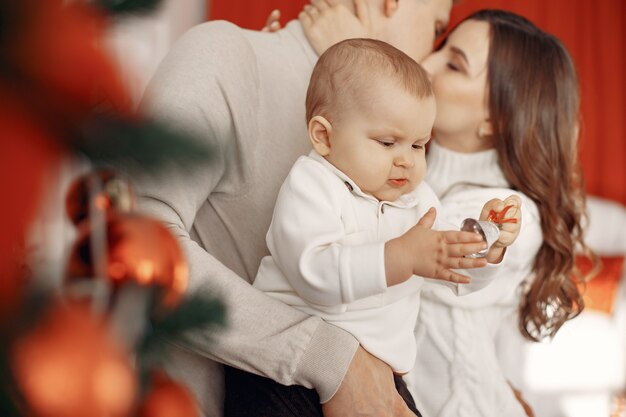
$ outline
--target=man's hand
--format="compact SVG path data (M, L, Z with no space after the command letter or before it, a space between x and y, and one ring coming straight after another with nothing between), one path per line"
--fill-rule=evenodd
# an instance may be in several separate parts
M403 282L413 275L461 283L468 283L470 278L453 271L450 269L468 269L486 266L486 259L465 258L465 256L482 250L486 247L481 236L471 232L453 231L436 231L431 229L436 217L436 210L432 207L420 220L417 224L400 237L387 242L385 246L385 267L388 286L395 285Z
M324 417L415 417L395 388L392 370L388 365L370 354L361 347L359 347L337 392L329 401L322 405Z

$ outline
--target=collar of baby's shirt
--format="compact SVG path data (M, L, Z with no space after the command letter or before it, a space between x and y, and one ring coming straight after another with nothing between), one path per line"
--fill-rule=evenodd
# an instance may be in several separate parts
M401 208L411 208L417 206L420 201L419 195L420 193L421 184L409 193L404 194L398 199L392 202L390 201L380 201L371 195L364 193L356 183L348 176L329 162L322 156L314 150L309 153L309 157L318 162L340 179L345 184L347 189L352 195L360 197L377 204L384 204Z
M311 63L315 64L320 56L317 53L313 48L306 36L302 27L302 25L298 19L294 19L289 22L285 25L284 30L292 36L302 48L305 54Z

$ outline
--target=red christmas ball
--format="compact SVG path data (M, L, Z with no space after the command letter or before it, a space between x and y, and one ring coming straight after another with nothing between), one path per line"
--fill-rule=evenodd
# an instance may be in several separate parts
M167 308L173 308L179 303L186 289L188 280L188 267L177 240L159 221L142 215L129 213L110 217L105 221L106 241L106 264L103 272L112 284L114 293L123 285L130 282L143 286L152 286L160 292L160 305ZM79 236L71 252L67 272L68 281L87 278L95 276L92 248L92 231L90 222L83 222L79 227Z
M136 376L131 369L129 357L111 338L105 324L91 315L89 310L77 305L63 306L57 305L29 332L15 341L12 347L12 368L19 388L30 409L39 417L74 417L97 416L126 417L131 412L136 392Z
M138 415L140 417L198 417L199 413L193 395L188 388L172 380L162 372L155 372L152 377L152 386L143 403L140 408Z
M115 212L128 212L133 210L135 205L135 195L129 182L112 171L104 169L90 172L80 176L71 184L66 197L66 212L71 221L76 225L88 218L92 207L103 212L107 217L111 215Z

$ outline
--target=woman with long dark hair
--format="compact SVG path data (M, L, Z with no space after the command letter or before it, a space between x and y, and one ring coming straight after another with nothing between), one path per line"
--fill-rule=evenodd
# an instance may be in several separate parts
M503 257L498 279L484 289L464 297L457 297L444 288L432 285L423 289L420 318L415 330L418 346L417 362L413 371L406 378L413 390L418 408L428 416L464 417L525 416L528 412L516 397L498 363L496 347L496 334L515 313L521 335L534 341L553 336L564 323L581 312L584 305L577 283L586 281L574 263L575 251L589 252L583 240L582 220L585 206L584 186L577 159L579 112L578 80L569 53L558 39L542 31L523 17L504 11L484 10L467 17L422 64L430 74L437 103L437 113L428 160L427 181L442 200L443 211L437 215L448 223L459 223L469 215L478 216L484 198L503 197L515 191L522 200L522 229L517 241ZM300 17L307 36L320 52L337 39L367 36L370 29L350 17L339 7L325 5L321 11L308 6Z
M441 46L422 63L431 74L438 112L434 128L435 142L430 150L427 180L439 195L448 218L471 209L487 190L510 189L519 193L523 200L523 224L519 239L505 256L499 278L483 291L462 298L452 297L432 286L423 292L422 310L416 332L418 351L416 366L410 378L418 401L426 414L434 416L526 416L498 365L495 338L497 332L511 314L516 314L520 333L533 342L554 335L563 323L579 314L584 305L576 281L583 280L574 263L574 253L579 248L586 251L581 223L584 212L584 194L577 159L577 144L579 109L578 81L571 58L559 40L540 30L527 20L510 12L485 10L470 16L458 25Z

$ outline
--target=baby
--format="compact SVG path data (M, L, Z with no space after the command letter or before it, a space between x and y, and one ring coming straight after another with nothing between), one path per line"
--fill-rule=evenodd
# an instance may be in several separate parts
M309 138L313 146L311 153L297 160L280 190L266 241L271 255L263 259L254 283L256 288L306 313L317 316L353 334L367 351L385 362L399 375L412 370L417 351L413 332L420 305L420 290L426 277L466 284L469 278L451 269L480 267L501 261L505 247L514 241L520 226L520 218L503 223L500 238L489 250L485 259L464 257L482 250L485 246L480 236L471 232L431 230L439 202L429 186L422 181L426 171L425 151L436 115L435 101L427 75L420 65L402 52L384 42L367 39L350 39L332 46L320 58L313 71L306 99ZM481 216L506 204L519 207L519 199L512 197L506 201L492 200L485 205ZM511 217L519 216L520 210L509 210Z

